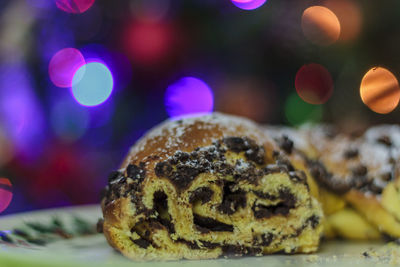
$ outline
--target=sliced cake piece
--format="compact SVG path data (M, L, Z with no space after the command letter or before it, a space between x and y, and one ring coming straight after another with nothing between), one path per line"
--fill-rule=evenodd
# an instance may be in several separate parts
M131 259L142 260L205 259L227 256L260 255L274 253L309 253L317 250L322 230L322 210L318 202L311 196L305 174L294 167L275 142L261 131L258 126L246 119L215 113L214 114L166 122L153 129L133 146L120 169L110 175L109 182L102 204L104 218L103 231L110 245Z

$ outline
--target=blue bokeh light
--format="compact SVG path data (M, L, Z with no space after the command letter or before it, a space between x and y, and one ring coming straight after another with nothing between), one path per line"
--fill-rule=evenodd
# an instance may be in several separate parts
M266 0L231 0L234 5L241 9L246 10L253 10L258 8L265 4L268 1Z
M165 103L166 109L170 117L176 117L190 114L203 113L207 113L213 111L213 93L210 87L203 81L197 78L193 77L184 77L179 80L168 87L165 94Z
M78 139L85 134L89 126L89 121L90 117L87 109L79 105L69 97L59 99L55 102L51 110L51 125L56 135L63 141L68 142L72 142Z
M104 64L100 62L90 62L80 67L75 73L72 82L73 85L71 89L73 96L78 103L84 106L96 106L101 104L105 102L110 96L112 92L113 88L113 77L111 72L108 67Z

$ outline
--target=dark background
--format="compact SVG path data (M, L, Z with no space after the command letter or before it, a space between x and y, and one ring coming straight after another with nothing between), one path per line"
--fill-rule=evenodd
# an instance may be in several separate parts
M327 5L333 1L270 0L256 10L241 10L228 0L138 0L126 1L96 0L93 6L83 14L73 14L59 10L53 0L1 0L0 5L0 176L9 179L12 184L13 199L4 214L36 209L99 202L99 193L106 183L108 172L117 168L131 145L148 129L167 118L164 96L167 87L182 77L193 76L201 79L209 85L214 95L214 110L246 116L263 123L297 125L309 121L334 123L345 129L358 130L373 124L398 123L399 109L385 115L375 113L362 103L359 92L362 77L373 66L383 66L399 78L400 72L400 0L362 1L348 0L360 16L360 29L347 40L340 39L330 46L316 45L303 35L301 20L303 10L314 5ZM92 53L110 60L115 83L111 97L104 104L94 107L83 107L73 101L68 88L58 88L51 82L48 72L49 61L56 52L66 47L74 47L88 54ZM334 87L333 94L324 105L308 105L297 96L294 83L297 71L305 64L316 63L323 65L332 76ZM135 26L143 30L134 41L140 45L137 49L128 44ZM61 100L68 104L55 111Z

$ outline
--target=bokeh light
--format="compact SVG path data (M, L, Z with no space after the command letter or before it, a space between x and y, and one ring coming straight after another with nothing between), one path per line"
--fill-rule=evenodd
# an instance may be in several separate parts
M309 104L305 102L295 93L292 93L287 99L285 105L285 116L287 120L290 124L295 126L300 125L306 122L317 122L321 120L323 111L322 106Z
M4 211L9 205L11 202L13 196L12 189L12 185L9 179L5 178L0 178L0 213Z
M125 52L136 64L148 65L159 64L161 60L165 59L173 45L174 35L174 31L172 27L165 23L141 22L136 21L127 27L127 28L123 34L122 41L122 45Z
M81 66L85 64L85 60L83 56L79 50L74 48L66 48L59 51L54 55L50 61L49 66L49 75L51 80L56 86L66 88L71 87L74 74Z
M398 81L394 75L388 70L382 67L374 67L367 72L364 76L361 83L360 89L360 93L362 101L373 111L381 114L385 114L390 112L394 110L397 106L399 102L400 96L400 89Z
M276 95L276 87L269 81L262 80L264 81L257 80L255 76L241 77L233 79L221 80L215 87L219 89L215 91L215 109L222 112L246 117L259 122L264 122L273 117L273 114L279 110L277 106Z
M335 42L339 39L341 29L339 20L335 14L329 9L325 7L321 6L313 6L306 9L303 13L301 21L301 25L305 36L310 41L315 44L324 46L329 45Z
M15 149L15 154L23 154L30 159L38 157L42 148L42 144L44 137L43 131L45 126L43 110L32 87L30 74L26 68L25 64L20 63L17 63L0 66L0 123L4 130L6 135L14 145Z
M113 78L111 72L106 65L100 62L89 62L78 69L75 73L73 77L72 86L71 90L74 97L76 101L80 104L84 106L96 106L101 104L105 102L110 96L112 92L113 88Z
M234 5L241 9L246 10L253 10L258 8L265 4L268 1L266 0L231 0Z
M184 77L177 81L171 85L166 89L165 98L165 103L166 109L170 117L175 117L190 114L211 112L213 109L213 93L210 87L203 81L197 78L193 77Z
M305 102L316 105L325 103L331 96L333 91L333 81L331 76L329 72L322 65L313 63L302 66L299 70L296 75L295 82L295 87L298 94Z
M62 141L67 142L72 142L80 138L85 133L88 128L89 124L89 114L87 110L83 107L79 105L69 97L67 98L62 98L56 101L53 106L51 110L51 124L52 128L55 133Z
M331 10L338 18L340 22L340 35L339 40L344 41L352 41L358 37L361 30L362 22L363 19L359 4L351 0L324 0L323 5Z
M82 13L86 11L94 4L95 0L56 0L56 5L59 9L68 13L72 13L77 14Z

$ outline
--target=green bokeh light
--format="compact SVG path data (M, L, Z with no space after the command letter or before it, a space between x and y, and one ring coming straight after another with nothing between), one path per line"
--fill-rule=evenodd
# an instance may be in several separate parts
M290 124L296 126L308 122L317 122L322 119L323 109L321 105L315 105L309 104L303 101L296 93L292 93L287 99L285 105L285 115L286 119Z

